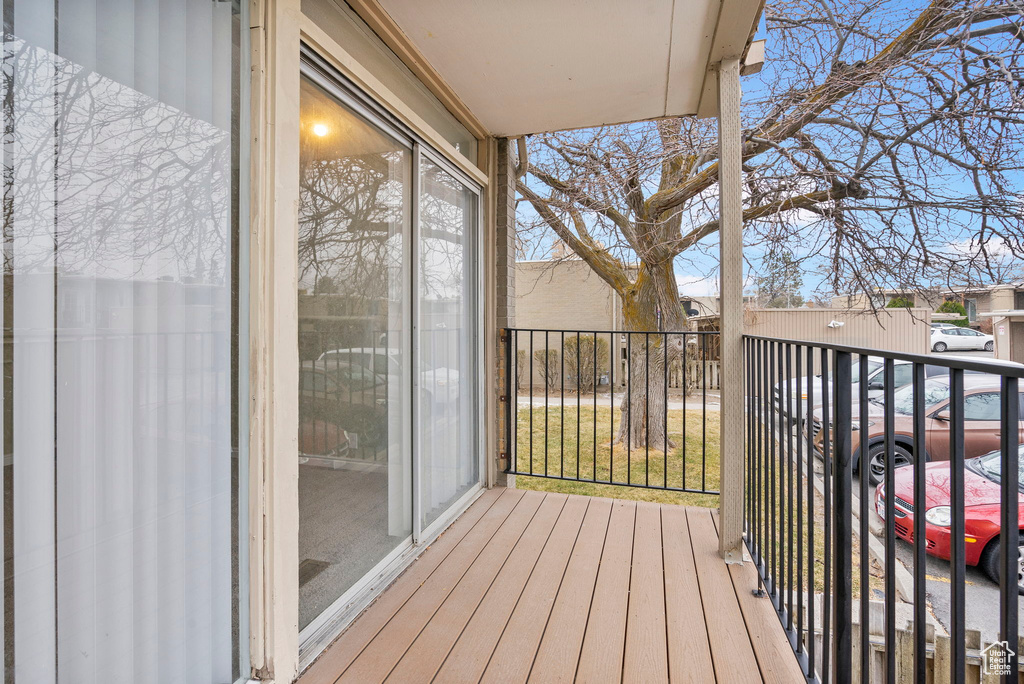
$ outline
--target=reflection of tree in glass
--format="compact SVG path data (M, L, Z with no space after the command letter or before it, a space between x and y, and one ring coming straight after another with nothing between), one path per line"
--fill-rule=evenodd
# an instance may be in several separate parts
M14 242L4 253L6 271L14 267L6 261L16 257L19 273L52 266L55 258L59 273L111 278L167 278L188 282L225 283L227 278L230 216L231 139L228 131L23 41L14 39L4 42L3 71L5 94L4 220L7 237Z
M463 262L467 245L467 230L471 230L473 211L471 204L474 195L452 176L430 161L423 159L421 175L420 217L420 279L422 296L426 299L447 300L461 300L464 296L464 279L466 274Z

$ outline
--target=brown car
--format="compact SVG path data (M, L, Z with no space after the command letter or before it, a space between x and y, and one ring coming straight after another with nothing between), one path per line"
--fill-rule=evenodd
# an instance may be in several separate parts
M964 444L965 458L972 458L998 449L1000 445L1000 389L998 376L980 375L964 375ZM884 404L874 399L870 404L867 433L870 481L875 485L882 481L887 461L899 467L913 462L913 386L907 385L895 391L893 405L895 449L888 459L883 458L885 449L884 418ZM926 379L924 389L926 459L930 461L945 461L950 459L949 422L950 387L948 375ZM852 438L854 467L859 470L859 448L861 436L859 414L855 402ZM821 454L825 431L818 429L814 438L815 447ZM815 424L820 426L820 410L815 412ZM1024 393L1021 394L1021 406L1024 407Z

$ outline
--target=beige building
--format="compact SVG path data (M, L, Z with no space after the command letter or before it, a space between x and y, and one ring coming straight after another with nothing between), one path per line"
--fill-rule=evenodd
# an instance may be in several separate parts
M1002 284L993 286L933 288L918 292L907 292L895 289L879 290L872 294L860 293L840 295L832 298L833 308L851 309L884 308L894 297L904 297L913 301L915 307L926 308L933 311L945 301L950 300L962 303L967 311L969 323L973 327L978 327L986 317L978 315L983 312L1004 311L1022 307L1024 301L1015 301L1024 296L1024 284Z
M620 327L621 311L621 300L617 293L584 262L577 259L554 260L516 261L515 270L516 317L517 328L568 330L614 330Z

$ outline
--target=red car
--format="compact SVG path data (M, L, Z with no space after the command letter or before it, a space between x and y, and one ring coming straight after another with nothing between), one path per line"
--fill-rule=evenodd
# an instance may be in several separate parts
M992 579L998 583L998 548L1000 525L1000 455L997 451L975 458L966 460L964 469L965 561L968 566L978 566ZM929 462L925 466L925 532L927 553L948 560L950 556L950 462ZM894 528L898 537L912 544L915 507L913 496L913 467L905 467L894 470L895 513ZM1024 594L1024 506L1018 496L1020 528L1018 546L1018 584ZM876 513L884 519L885 509L884 485L878 485L875 494ZM1024 445L1020 450L1020 488L1024 492Z

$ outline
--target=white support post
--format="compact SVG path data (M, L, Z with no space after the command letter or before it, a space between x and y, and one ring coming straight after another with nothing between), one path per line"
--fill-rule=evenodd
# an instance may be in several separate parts
M721 352L720 451L720 554L728 563L742 563L742 544L744 497L744 458L743 353L742 349L743 321L743 297L742 169L740 107L740 64L738 59L723 59L718 68L718 110L720 219L720 348Z

